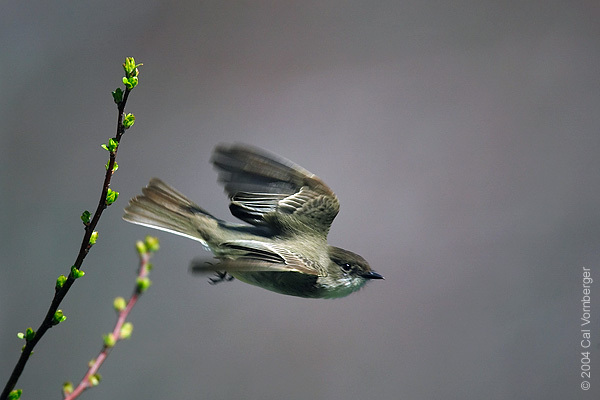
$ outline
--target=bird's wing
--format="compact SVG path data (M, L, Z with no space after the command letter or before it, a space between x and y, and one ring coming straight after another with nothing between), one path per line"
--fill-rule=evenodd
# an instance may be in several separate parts
M233 144L235 145L220 145L215 149L212 160L219 173L219 181L222 182L230 199L230 210L233 215L251 224L258 226L267 226L277 232L284 230L294 232L304 232L308 228L318 233L326 235L339 209L339 201L331 189L318 177L293 162L283 159L259 149L245 145Z
M220 258L218 248L215 252L220 261L215 264L206 263L202 265L194 265L195 272L209 271L244 272L297 272L309 275L321 276L325 276L326 272L325 268L297 254L293 253L284 247L276 244L253 240L236 240L223 243L219 246L228 249L222 253L228 256Z

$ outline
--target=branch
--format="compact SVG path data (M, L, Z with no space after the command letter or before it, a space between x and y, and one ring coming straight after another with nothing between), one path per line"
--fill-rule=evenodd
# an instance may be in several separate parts
M151 266L149 260L153 252L159 249L158 239L153 237L147 236L145 242L138 241L136 245L140 260L140 264L136 281L136 286L128 302L121 297L116 298L113 305L118 312L118 317L114 328L111 333L104 336L104 341L102 349L97 357L91 361L88 371L75 389L69 381L63 385L64 400L72 400L76 398L87 389L98 385L101 379L98 371L100 367L106 359L111 350L118 341L129 338L131 334L133 327L131 323L125 322L130 312L143 292L152 284L148 278L148 274Z
M80 270L84 260L90 249L96 242L99 233L94 230L104 210L117 199L118 193L109 188L112 176L118 167L115 160L120 140L126 130L133 125L135 118L132 114L124 115L124 110L130 91L137 86L139 72L133 58L127 58L123 66L125 73L123 80L125 91L118 87L113 93L113 98L118 107L118 117L117 128L115 137L109 140L109 144L102 146L110 152L109 160L106 165L106 172L98 205L91 220L89 211L85 211L81 217L85 226L85 231L79 252L68 276L61 275L56 282L55 293L47 313L36 332L28 327L26 334L21 335L26 341L19 358L0 396L0 400L13 400L19 398L21 392L13 390L20 377L33 350L39 341L50 328L67 319L58 307L77 278L83 277L84 272Z

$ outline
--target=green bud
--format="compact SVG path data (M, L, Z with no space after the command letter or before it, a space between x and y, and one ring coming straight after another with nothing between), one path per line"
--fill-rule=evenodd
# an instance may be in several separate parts
M55 290L60 290L64 285L67 279L64 275L60 275L57 279L56 281Z
M121 88L117 88L112 93L113 98L115 103L118 104L122 102L123 98L123 91Z
M65 397L73 392L74 388L73 383L68 381L66 382L64 382L62 387L63 393L63 394Z
M116 297L113 302L113 305L114 309L118 312L122 311L126 308L127 304L126 300L122 297Z
M75 279L77 279L83 277L85 274L85 272L76 268L77 267L73 266L71 268L71 276Z
M15 389L17 390L12 390L9 394L7 399L10 400L16 400L20 399L22 392L22 390L20 389Z
M123 65L126 76L127 77L136 77L140 74L139 73L138 67L143 65L142 63L138 64L135 64L135 59L131 57L127 57Z
M100 383L101 379L101 378L100 374L97 373L89 377L89 381L91 386L93 387L98 385Z
M112 171L113 173L117 171L119 167L117 163L115 162L114 162Z
M131 336L133 329L133 324L129 322L125 322L121 328L120 333L120 339L127 339Z
M137 68L137 66L133 57L126 57L123 67L126 75L131 76L136 68Z
M25 337L26 341L30 341L34 339L35 335L35 331L30 327L29 326L26 330Z
M53 316L52 325L56 325L66 320L67 317L64 315L62 310L57 310Z
M138 277L136 280L136 286L138 293L143 293L150 287L152 283L148 277Z
M20 339L24 339L27 341L28 341L32 340L35 336L35 331L30 327L28 327L25 333L21 332L19 332L17 333L17 337Z
M137 241L136 244L136 249L139 255L143 255L147 251L146 246L143 241Z
M123 79L122 80L127 89L131 90L136 87L139 81L137 76L132 76L130 77L123 77Z
M110 348L114 347L117 341L116 337L111 333L109 333L103 336L103 342L105 347Z
M145 245L148 251L151 252L155 252L160 249L158 237L146 236L145 241Z
M117 141L110 137L108 145L103 143L101 147L108 151L112 153L113 152L118 148L118 141Z
M87 366L88 364L88 368L90 368L96 363L96 359L94 359L96 358L92 359L88 362Z
M109 206L114 203L117 199L119 195L119 192L113 191L113 190L109 188L107 192L106 198L106 202L107 206Z
M134 125L135 121L135 117L133 114L129 113L125 115L123 119L123 125L125 129L129 129L130 127Z
M87 210L86 210L82 213L81 218L82 222L83 220L84 225L88 225L90 222L91 213Z
M139 72L138 67L144 64L135 64L135 60L131 57L127 57L123 66L125 73L125 77L123 77L123 82L127 89L128 90L132 90L138 83L138 78Z
M89 242L90 245L94 245L96 242L98 237L98 233L97 231L93 231L90 237Z

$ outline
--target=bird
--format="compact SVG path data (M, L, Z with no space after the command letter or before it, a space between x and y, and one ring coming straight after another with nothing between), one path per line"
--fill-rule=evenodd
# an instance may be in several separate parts
M219 277L212 282L234 279L281 294L309 298L341 298L359 290L369 281L383 279L383 276L372 270L368 262L356 253L328 244L327 237L332 223L339 211L340 203L334 192L318 177L297 164L259 148L245 144L236 143L216 145L211 161L218 172L218 179L229 198L230 213L246 223L232 223L217 218L159 179L153 177L142 190L142 194L132 198L125 209L123 220L136 224L176 234L198 241L213 254L218 262L197 264L194 271L216 272Z

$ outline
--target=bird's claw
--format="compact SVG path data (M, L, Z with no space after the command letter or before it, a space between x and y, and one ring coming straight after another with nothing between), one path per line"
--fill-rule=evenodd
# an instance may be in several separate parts
M216 271L214 277L209 277L209 282L211 285L215 285L226 281L231 281L235 278L227 273L228 272L222 271Z

